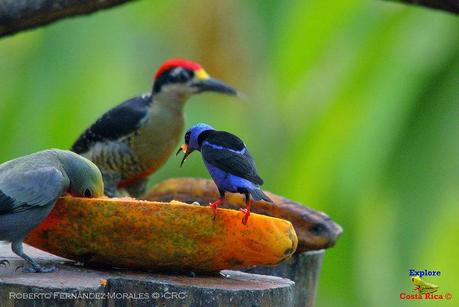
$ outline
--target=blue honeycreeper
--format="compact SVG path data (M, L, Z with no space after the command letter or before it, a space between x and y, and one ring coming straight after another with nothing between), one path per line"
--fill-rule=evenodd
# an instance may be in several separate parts
M263 200L272 203L274 202L262 191L260 187L263 183L262 178L257 174L256 165L246 146L242 140L233 134L223 131L217 131L209 125L202 123L195 125L186 132L185 137L185 142L177 152L177 156L182 151L185 153L181 162L180 166L182 166L187 157L195 150L200 151L204 162L219 191L220 199L210 204L215 218L218 205L223 204L225 197L225 192L245 194L246 208L240 210L245 213L241 223L246 225L250 215L250 210L251 202L250 195L255 200Z

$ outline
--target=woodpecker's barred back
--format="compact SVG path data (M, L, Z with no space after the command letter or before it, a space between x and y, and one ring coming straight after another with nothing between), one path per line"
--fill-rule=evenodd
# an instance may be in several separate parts
M83 154L89 150L93 143L117 140L121 138L129 135L141 127L142 123L147 119L148 111L152 102L152 95L149 93L136 97L130 99L108 111L81 135L70 149L79 154Z

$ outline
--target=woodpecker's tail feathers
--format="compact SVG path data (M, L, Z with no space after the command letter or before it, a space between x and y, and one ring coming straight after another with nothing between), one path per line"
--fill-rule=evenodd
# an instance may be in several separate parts
M274 203L273 202L261 189L251 189L249 191L254 200L258 201L259 200L263 200L270 203Z

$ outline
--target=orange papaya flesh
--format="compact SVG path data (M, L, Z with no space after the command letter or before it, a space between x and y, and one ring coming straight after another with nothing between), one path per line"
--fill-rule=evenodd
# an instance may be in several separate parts
M83 262L89 265L118 267L134 269L190 271L199 272L215 272L225 269L238 269L251 267L257 265L274 265L291 256L297 247L297 237L290 222L280 219L255 214L251 215L247 225L240 223L243 213L232 210L219 210L216 219L212 219L212 210L207 207L186 204L174 201L167 203L143 201L126 198L121 199L95 198L80 198L65 196L58 201L48 217L26 237L25 243L65 258Z
M331 247L335 245L337 239L342 232L342 228L324 213L309 208L303 205L269 192L265 193L274 201L274 205L263 201L252 201L251 211L260 214L285 219L292 223L298 237L298 244L297 253L313 250L317 250ZM163 181L154 186L148 193L145 199L153 201L168 201L175 200L187 203L197 202L201 205L206 206L219 198L218 190L212 180L197 178L175 178ZM219 208L237 209L245 207L245 200L243 195L236 193L226 193L225 203L219 206Z

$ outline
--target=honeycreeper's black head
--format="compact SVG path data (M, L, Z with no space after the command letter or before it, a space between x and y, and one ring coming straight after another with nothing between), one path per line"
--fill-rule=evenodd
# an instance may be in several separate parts
M216 92L231 95L235 95L239 94L236 90L223 82L210 77L200 64L188 60L180 59L170 59L165 62L158 70L155 75L155 81L153 87L153 94L156 95L162 94L177 99L185 100L191 96L191 95L203 92Z
M184 162L191 153L196 150L200 151L202 142L202 137L205 131L214 131L215 129L211 126L207 124L203 123L199 123L188 129L184 136L185 142L179 149L176 154L177 155L182 151L184 155L181 162L180 167L182 166Z

